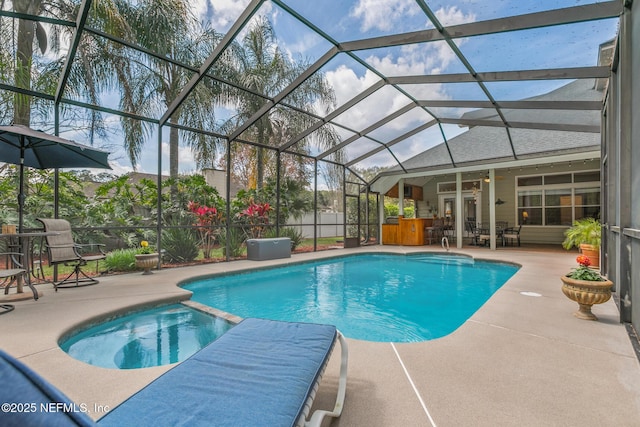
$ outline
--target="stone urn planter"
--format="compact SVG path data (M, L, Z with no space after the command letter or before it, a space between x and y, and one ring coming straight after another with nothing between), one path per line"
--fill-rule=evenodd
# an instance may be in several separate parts
M613 284L610 280L598 281L577 280L566 276L561 276L563 293L570 299L579 304L579 310L573 314L580 319L589 320L599 320L591 311L592 305L604 303L611 298L611 289Z
M135 264L137 268L143 269L143 275L152 274L151 269L156 268L159 262L159 253L152 253L148 254L135 254Z

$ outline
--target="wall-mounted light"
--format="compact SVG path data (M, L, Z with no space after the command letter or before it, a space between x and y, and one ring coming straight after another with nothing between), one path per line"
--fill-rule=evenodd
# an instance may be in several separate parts
M490 178L487 174L484 178L484 182L488 183L490 182Z
M498 200L494 203L497 205L501 205L505 203L506 202L502 201L499 197Z

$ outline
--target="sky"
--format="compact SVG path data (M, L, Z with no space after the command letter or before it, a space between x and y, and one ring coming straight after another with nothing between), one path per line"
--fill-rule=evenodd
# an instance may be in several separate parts
M323 0L319 2L306 0L282 0L285 4L322 32L326 38L313 32L286 10L275 3L265 2L253 19L266 16L273 25L280 48L293 59L314 63L336 43L434 28L415 0ZM476 71L506 71L596 65L598 45L616 36L617 24L614 19L579 24L481 36L455 40L456 44ZM335 90L337 108L378 81L380 77L359 62L367 63L388 77L466 72L466 68L445 42L431 42L394 47L356 51L353 57L343 53L336 56L320 69ZM591 3L595 0L453 0L426 0L427 4L442 25L448 26ZM335 122L358 132L411 103L411 99L400 91L388 85L374 93L357 106L336 117ZM198 0L189 2L196 16L224 34L248 4L249 0ZM476 84L432 84L428 85L402 85L400 89L418 100L487 100L485 95ZM370 133L375 140L386 143L433 118L423 109L414 109ZM541 94L567 83L563 81L491 84L490 90L497 100L520 99ZM421 132L395 145L394 152L400 162L443 141L442 132L436 128ZM118 146L122 135L111 135L108 147L113 153L111 162L115 173L123 173L134 169ZM157 166L157 136L152 136L147 143L141 161L136 167L138 171L155 173ZM361 137L344 150L351 160L378 146L376 142ZM386 151L359 163L357 167L394 166L395 160ZM194 172L196 168L190 149L182 148L180 155L180 171L184 173ZM163 133L162 168L166 173L168 165L168 131ZM443 128L446 138L452 138L466 129L446 124ZM117 94L104 94L103 101L109 107L117 107ZM447 111L440 110L445 116L458 117L467 110L451 109ZM231 107L214 112L219 121L228 116ZM353 132L335 127L343 139L354 136ZM83 143L82 136L70 132L62 135ZM117 116L106 118L117 122ZM317 106L318 114L326 114Z

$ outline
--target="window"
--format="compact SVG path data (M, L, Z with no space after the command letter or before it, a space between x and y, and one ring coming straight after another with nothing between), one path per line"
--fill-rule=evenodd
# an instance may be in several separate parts
M522 224L533 225L542 225L542 190L526 190L518 192L518 219Z
M569 226L573 223L572 216L572 200L571 189L559 189L555 190L545 190L545 225L565 225Z
M438 193L456 192L456 181L452 182L441 182L437 184L438 188L437 189ZM481 189L481 181L477 180L471 181L463 181L461 186L463 192L468 191L473 191L474 189L479 190Z
M575 189L575 219L578 219L586 217L592 217L597 218L600 213L600 187L595 188L591 188Z
M518 222L527 225L563 226L570 226L574 220L586 217L599 217L600 211L600 176L599 171L581 172L519 177L517 179L517 196L518 203L517 208Z

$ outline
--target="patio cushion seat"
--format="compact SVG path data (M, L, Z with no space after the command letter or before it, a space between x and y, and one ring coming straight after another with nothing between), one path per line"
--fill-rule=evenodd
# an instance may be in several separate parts
M103 416L97 423L101 426L214 426L218 427L231 426L273 427L278 426L321 426L324 416L337 417L341 415L346 389L347 349L343 336L332 325L286 322L258 319L245 319L215 341L165 373ZM5 402L33 402L36 407L34 411L3 414L2 426L90 426L95 424L82 410L82 406L74 403L28 367L0 350L0 401ZM335 405L332 411L318 410L307 420L321 378L336 341L340 342L342 348L339 386ZM40 409L52 403L57 411L53 414Z

